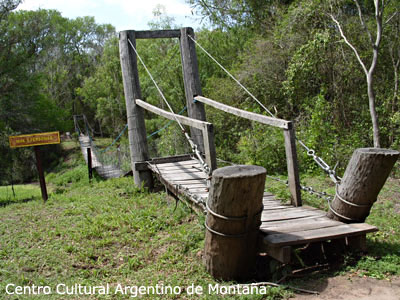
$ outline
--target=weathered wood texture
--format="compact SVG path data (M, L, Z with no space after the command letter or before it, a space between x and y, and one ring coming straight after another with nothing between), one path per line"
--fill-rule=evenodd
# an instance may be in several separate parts
M327 217L325 212L318 209L306 206L300 207L295 207L280 203L273 195L266 193L263 199L264 209L262 214L260 230L261 243L258 244L258 252L265 252L270 256L283 263L289 263L291 259L291 253L290 248L293 246L298 246L307 244L341 239L350 241L347 246L348 250L360 249L365 251L365 247L362 243L366 233L377 231L377 228L368 224L345 224L339 221L333 220Z
M285 147L287 164L288 176L288 180L289 190L291 194L291 201L292 205L297 206L302 206L301 193L301 188L299 176L299 170L298 165L296 144L295 133L294 128L289 128L291 129L284 130Z
M180 47L185 91L188 113L188 117L204 121L206 120L206 116L204 106L202 103L194 103L194 97L202 94L198 69L198 66L196 50L194 42L187 35L194 37L194 32L192 28L181 28ZM200 151L204 153L204 145L201 131L195 128L191 128L191 136L197 146L198 145Z
M201 166L198 161L194 159L191 159L186 161L171 162L151 163L149 164L149 168L153 171L156 176L166 187L175 196L185 200L195 209L203 212L205 208L204 203L208 197L207 176L204 172L201 171Z
M262 201L264 190L266 172L264 168L257 166L240 165L217 169L213 174L210 192L208 201L209 209L207 216L206 224L209 229L206 230L204 260L207 270L216 278L226 280L242 280L248 278L255 264L257 239L260 223L260 213L262 209Z
M341 183L337 188L336 196L331 203L331 209L328 214L330 218L348 223L359 222L364 222L369 213L371 208L391 171L395 163L399 156L399 152L394 150L374 148L361 148L355 150L350 160L343 177Z
M134 170L134 166L135 162L147 161L149 159L149 155L145 125L143 112L141 108L135 104L135 99L141 98L141 93L137 65L137 58L135 53L128 41L128 38L135 48L136 42L135 31L121 31L119 37L120 57L123 81L127 115L128 133L130 148L131 163L134 177L135 184L142 187L142 183L146 187L152 188L153 184L151 172L147 170L143 171Z
M212 173L216 168L217 170L217 161L215 144L214 139L214 129L213 124L209 123L208 123L202 131L205 159L206 164L208 165Z
M157 107L147 103L139 99L136 99L136 104L141 107L156 114L160 115L171 120L175 120L178 119L182 124L199 129L202 133L203 145L203 152L205 156L205 161L212 171L216 169L217 165L216 157L216 153L214 139L214 132L213 125L207 122L191 118L175 114L161 109Z
M204 130L206 128L207 124L212 124L207 122L192 118L183 116L166 111L150 104L143 101L139 99L136 99L136 105L137 105L147 110L171 120L175 120L177 119L184 125L185 125L196 128L200 130Z
M161 30L141 31L135 31L136 40L137 39L145 39L164 38L179 38L181 34L180 30L176 29L178 30Z
M282 203L271 194L261 192L263 208L261 215L260 237L261 241L257 246L258 252L265 252L270 256L284 263L289 263L291 256L291 247L302 245L313 242L322 242L331 240L344 239L353 241L347 246L352 248L356 246L361 249L365 248L362 243L366 233L376 231L376 227L366 224L345 224L339 221L329 219L324 211L308 206L297 207ZM205 209L204 203L210 198L207 185L207 175L201 171L201 166L197 160L177 161L173 162L169 159L165 161L161 160L150 163L149 167L166 187L176 196L186 200L201 211ZM219 221L229 227L225 233L231 234L244 232L245 222L228 225L228 221L217 219L213 221ZM238 186L235 182L231 182L231 186L226 187L230 190L225 196L238 196L235 191ZM228 205L227 210L220 211L220 215L240 216L239 211L235 214L230 213L230 209L236 206ZM223 196L225 192L220 185L217 191L211 191ZM219 236L221 240L229 240L233 238ZM247 197L254 200L253 194L246 194ZM211 220L207 219L207 224L211 224ZM230 253L229 246L225 253ZM260 207L259 203L252 208ZM250 183L246 188L251 189ZM230 245L235 249L236 245ZM171 159L181 159L181 157ZM218 210L223 208L218 206ZM218 170L213 173L216 174Z
M206 104L223 111L244 118L254 121L260 122L260 123L276 127L284 129L288 129L292 128L292 122L280 119L270 117L255 113L232 107L205 97L200 96L196 96L194 99L199 102Z

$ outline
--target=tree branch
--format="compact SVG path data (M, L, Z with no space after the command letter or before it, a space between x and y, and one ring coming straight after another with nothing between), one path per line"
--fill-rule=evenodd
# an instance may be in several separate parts
M362 12L361 8L359 4L358 0L354 0L355 3L357 7L359 16L360 22L363 28L367 34L370 41L371 45L374 45L373 39L371 34L365 23Z
M347 45L352 49L355 54L357 59L362 67L366 75L368 75L368 71L358 52L354 46L350 43L344 33L340 24L332 14L328 14L331 18L336 24L339 30L341 36Z
M384 25L385 25L390 22L392 18L396 16L398 13L398 11L394 12L385 22Z

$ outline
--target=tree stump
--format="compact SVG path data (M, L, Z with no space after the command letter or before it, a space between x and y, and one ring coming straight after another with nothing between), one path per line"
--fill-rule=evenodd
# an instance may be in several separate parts
M262 167L256 166L240 165L221 168L213 172L210 193L209 191L208 210L206 221L206 229L204 262L208 271L214 278L226 280L243 280L249 277L255 265L257 239L261 222L261 214L263 207L262 201L265 184L266 170Z
M399 152L394 150L375 148L361 148L355 150L349 162L340 185L337 186L335 197L330 205L330 209L327 217L347 223L364 222L370 212L370 210L392 169L399 156Z

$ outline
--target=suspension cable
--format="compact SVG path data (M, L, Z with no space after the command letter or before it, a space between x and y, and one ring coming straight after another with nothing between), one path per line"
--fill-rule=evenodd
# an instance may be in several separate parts
M237 79L225 68L208 52L195 40L192 36L188 35L189 38L207 54L212 60L230 76L241 88L259 104L267 113L269 113L271 117L276 118L276 116L261 103L245 86L240 83L238 79Z
M331 179L335 184L340 184L341 178L338 176L336 174L335 168L332 169L323 159L315 154L315 150L309 148L300 140L296 138L302 147L307 151L307 155L313 158L317 165L323 169L323 171L327 173ZM250 96L272 117L276 118L276 116L261 103L248 89L244 86L225 68L221 64L203 47L191 36L189 35L187 36L210 58L223 70Z
M210 167L207 165L198 149L198 147L193 141L183 126L180 122L173 110L163 93L150 72L134 46L130 40L128 38L128 42L136 54L139 60L143 66L152 81L168 108L172 114L174 119L178 124L186 138L194 154L196 155L200 162L204 171L209 175L210 175L211 171Z

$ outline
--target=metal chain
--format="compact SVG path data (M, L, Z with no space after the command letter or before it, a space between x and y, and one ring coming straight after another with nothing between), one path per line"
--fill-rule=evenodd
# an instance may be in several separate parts
M314 188L310 186L308 186L300 185L301 190L305 191L318 197L327 200L333 200L334 196L330 195L325 192L321 192L314 190ZM269 176L271 175L267 175L265 176L271 179L284 184L287 186L288 186L288 180L283 180L277 177ZM217 161L232 165L236 165L235 163L224 160L217 158Z
M315 190L313 187L309 186L300 185L300 189L316 196L322 199L329 200L327 201L333 200L334 196L330 195L325 192L320 192ZM288 180L283 180L277 177L266 175L269 178L273 180L277 181L286 185L287 187L288 185Z
M323 159L315 154L315 150L308 147L304 144L301 140L297 139L301 146L307 151L307 155L312 158L323 171L328 174L332 181L336 184L340 184L341 180L341 179L336 173L336 166L332 169Z

